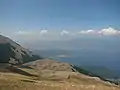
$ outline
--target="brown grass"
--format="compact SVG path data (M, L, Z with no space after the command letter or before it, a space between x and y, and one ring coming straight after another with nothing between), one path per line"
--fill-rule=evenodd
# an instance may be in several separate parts
M39 73L43 74L37 77L26 76L14 73L0 73L0 90L120 90L120 87L112 85L110 85L106 83L104 83L101 81L90 78L86 78L88 77L81 74L68 72L59 72L61 71L57 72L56 70L56 72L46 71L42 71ZM31 69L30 70L28 69L21 69L27 72L28 72L36 73L37 75L40 74L35 71ZM69 76L69 78L66 77Z

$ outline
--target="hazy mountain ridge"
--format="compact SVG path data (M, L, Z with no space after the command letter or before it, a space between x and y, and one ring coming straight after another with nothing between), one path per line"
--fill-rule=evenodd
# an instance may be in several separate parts
M0 55L1 55L0 59L0 63L6 63L19 64L27 62L31 60L39 59L40 57L36 55L33 55L32 52L27 49L26 49L22 47L18 44L10 39L1 35L0 36Z

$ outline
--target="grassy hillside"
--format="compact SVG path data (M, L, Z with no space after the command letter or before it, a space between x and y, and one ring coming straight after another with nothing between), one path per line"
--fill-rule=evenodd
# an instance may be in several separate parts
M20 74L12 72L13 73L9 72L5 73L6 72L0 72L0 90L120 90L120 87L118 86L113 85L106 82L104 82L96 78L92 78L79 73L64 71L52 71L44 70L39 72L34 69L24 68L18 68L23 72L27 72L25 73L34 74L38 76L32 76Z

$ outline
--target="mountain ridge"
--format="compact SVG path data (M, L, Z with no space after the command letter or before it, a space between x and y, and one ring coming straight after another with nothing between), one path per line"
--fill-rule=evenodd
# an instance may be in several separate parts
M32 54L32 52L27 49L24 48L12 40L4 36L0 35L0 55L2 55L0 58L0 63L6 63L17 64L21 64L27 62L31 60L35 60L41 58L39 56Z

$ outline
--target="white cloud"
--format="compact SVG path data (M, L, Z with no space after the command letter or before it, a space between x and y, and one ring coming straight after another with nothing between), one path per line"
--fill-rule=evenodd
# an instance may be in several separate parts
M94 30L83 30L77 33L81 34L95 34L97 32Z
M23 31L20 30L20 31L15 32L15 34L20 35L27 35L31 34L31 32Z
M107 35L120 35L120 31L115 29L111 27L107 28L106 28L99 31L98 34Z
M120 31L115 29L111 27L109 27L104 29L98 30L84 30L77 32L80 34L93 35L120 35Z
M76 31L75 30L71 31L73 30L69 31L65 30L58 31L60 30L40 30L42 31L38 30L22 30L24 29L20 30L16 31L17 30L11 31L4 32L6 31L4 31L0 32L4 35L9 37L15 41L19 42L17 43L21 43L21 44L26 46L27 47L32 45L30 44L36 44L36 46L38 42L42 42L43 40L43 42L58 41L69 41L77 39L80 40L78 39L82 40L81 39L91 38L92 35L92 38L96 38L100 36L100 39L102 34L103 36L101 37L112 36L110 37L114 36L118 36L117 35L120 36L120 30L115 29L111 27L107 27L109 28L105 28L98 30L92 29ZM42 45L41 43L41 48L43 45L43 47L47 45L49 43ZM116 37L118 38L120 37ZM62 35L64 36L61 36ZM39 45L38 46L39 48Z
M39 35L37 36L41 35L49 33L48 32L48 30L41 30L40 32L38 31L26 31L20 30L16 32L14 32L15 35L19 35L30 36Z
M40 36L41 35L48 33L48 30L41 30L40 32Z
M115 29L111 27L107 27L109 28L105 28L100 30L90 30L92 29L88 30L82 30L78 32L73 31L75 32L72 31L70 32L66 30L62 30L59 34L59 31L57 31L57 30L53 32L54 31L52 31L48 33L48 30L34 31L30 31L20 30L16 32L14 32L15 35L30 36L36 36L45 35L45 34L50 37L53 36L51 37L55 36L55 37L60 35L58 34L63 35L61 36L66 35L70 35L71 37L79 35L102 35L107 36L105 35L109 36L107 35L111 36L115 35L113 36L118 35L120 35L120 31Z
M68 31L64 30L59 34L64 35L68 35L70 33Z
M70 40L76 38L81 38L79 37L84 36L86 37L90 35L91 37L91 35L93 36L97 36L95 37L103 35L104 36L120 36L120 31L111 27L107 27L109 28L105 28L100 30L94 30L96 29L90 30L92 29L77 31L73 31L61 30L63 31L55 30L50 30L52 31L44 30L40 30L42 31L36 30L22 30L14 31L10 31L4 32L6 31L0 32L4 35L10 37L13 39L16 39L18 41L26 41L24 42L28 41L32 41L30 42L35 41L41 41L39 40L43 41L47 41L62 40ZM61 37L62 36L64 37Z

